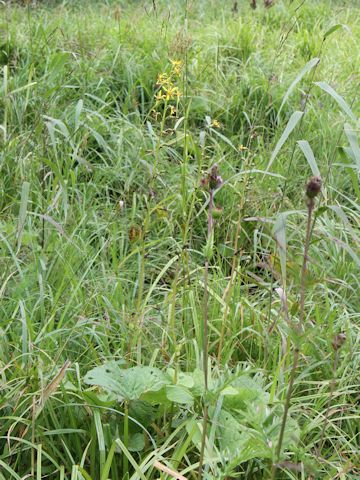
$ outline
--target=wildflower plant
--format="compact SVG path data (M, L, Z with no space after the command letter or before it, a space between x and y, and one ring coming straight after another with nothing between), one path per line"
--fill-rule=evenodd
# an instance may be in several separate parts
M157 90L155 94L155 98L156 102L152 112L158 112L162 109L165 116L175 116L177 112L179 103L182 93L178 85L179 80L182 72L182 62L179 60L170 60L171 66L170 72L163 72L158 74L156 85L157 86Z

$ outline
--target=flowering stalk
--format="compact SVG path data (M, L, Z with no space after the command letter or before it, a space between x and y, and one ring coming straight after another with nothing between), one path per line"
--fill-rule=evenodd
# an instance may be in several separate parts
M305 288L307 268L308 258L312 229L312 216L315 206L315 197L321 192L321 178L314 175L308 182L306 186L306 192L308 212L307 219L306 235L304 247L303 262L301 272L300 298L299 317L299 321L295 328L300 338L304 330L305 306ZM284 410L280 432L276 452L276 456L277 464L273 464L272 471L272 479L275 479L276 475L276 469L279 462L286 424L292 396L293 388L300 356L300 346L298 342L295 346L287 393L285 401Z
M208 389L208 284L209 260L211 259L213 247L213 235L214 219L213 215L214 211L214 196L215 190L221 186L223 182L221 177L218 173L218 167L215 163L207 177L203 178L201 182L203 186L208 186L210 196L208 210L208 217L207 240L205 252L204 279L204 297L203 328L203 363L204 385L203 414L203 427L199 462L198 479L201 480L203 467L208 419L208 408L206 404L206 396Z

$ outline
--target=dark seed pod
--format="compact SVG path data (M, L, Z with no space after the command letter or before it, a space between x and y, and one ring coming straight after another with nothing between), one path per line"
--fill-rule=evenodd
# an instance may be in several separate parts
M342 347L346 340L346 334L344 333L340 333L334 337L332 344L333 349L336 351L338 350Z
M315 176L311 177L306 186L306 193L307 197L311 199L316 197L320 192L321 191L322 181L320 177L318 176Z

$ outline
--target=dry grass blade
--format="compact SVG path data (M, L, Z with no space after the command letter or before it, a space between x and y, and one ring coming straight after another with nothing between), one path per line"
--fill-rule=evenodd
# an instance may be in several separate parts
M178 480L186 480L186 477L185 477L179 473L171 469L165 465L159 462L160 461L155 461L154 463L154 467L157 469Z
M63 379L65 375L68 368L70 367L71 363L69 360L66 360L64 364L56 375L51 382L47 385L42 394L35 408L35 418L37 418L41 412L46 402L52 394L56 391Z

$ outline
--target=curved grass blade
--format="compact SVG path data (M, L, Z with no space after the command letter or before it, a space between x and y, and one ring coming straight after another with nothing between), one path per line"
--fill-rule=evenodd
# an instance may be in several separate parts
M344 29L348 32L351 33L351 32L348 26L340 23L341 24L338 24L334 25L327 30L324 35L324 40L333 33L339 29L343 28Z
M304 140L300 140L297 142L303 153L305 157L308 162L314 176L321 176L320 173L314 154L308 141Z
M343 111L345 113L354 121L356 121L357 120L351 109L347 103L343 98L343 97L336 92L332 87L325 82L315 82L315 85L319 86L320 88L333 97L333 98L337 103Z
M304 112L299 111L295 111L291 116L285 129L279 140L276 145L276 146L272 154L268 165L266 169L266 171L268 171L285 142L298 123L302 117Z
M284 96L278 112L277 119L277 123L279 123L280 114L284 105L289 97L296 86L301 80L311 69L319 64L320 60L320 58L316 57L312 59L302 68L302 69L291 84Z

